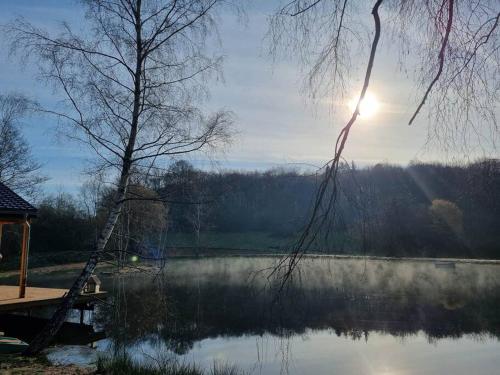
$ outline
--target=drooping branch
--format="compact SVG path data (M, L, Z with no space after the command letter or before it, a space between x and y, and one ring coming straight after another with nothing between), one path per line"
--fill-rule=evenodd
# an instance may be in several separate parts
M411 125L415 119L426 102L428 97L434 86L440 78L442 74L445 63L446 50L448 46L449 38L452 28L453 23L454 5L454 0L445 0L448 4L447 13L448 16L446 26L445 33L442 40L441 46L438 57L438 62L439 66L436 74L426 90L426 91L416 110L410 119L408 125Z
M309 74L309 84L312 88L315 76L318 75L325 60L333 53L333 81L334 81L333 85L334 87L339 75L339 46L340 44L342 31L344 27L344 18L346 13L346 9L348 0L344 0L340 13L339 21L333 41L330 46L323 51L322 52L319 58Z
M280 289L282 289L290 278L299 261L314 242L327 219L330 212L335 209L338 188L337 183L337 177L342 156L345 147L352 127L356 121L360 113L360 104L365 96L369 86L377 50L381 33L381 25L379 13L379 9L382 4L383 0L378 0L375 4L372 10L375 31L371 46L369 57L362 88L357 102L356 107L347 123L342 129L337 137L334 156L327 167L317 193L310 218L290 254L281 260L271 275L285 267L285 271L282 277L281 285ZM321 208L326 203L326 213L320 213ZM328 188L331 186L330 196L327 196Z

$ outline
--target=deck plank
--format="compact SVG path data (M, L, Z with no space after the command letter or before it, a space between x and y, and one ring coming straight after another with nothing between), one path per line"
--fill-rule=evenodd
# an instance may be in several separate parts
M65 293L67 293L68 289L47 288L29 287L26 288L26 294L25 298L18 298L19 290L19 286L0 285L0 312L13 311L18 311L40 306L57 305L62 299ZM80 295L76 303L78 304L106 298L107 293L103 291L98 293L90 293Z

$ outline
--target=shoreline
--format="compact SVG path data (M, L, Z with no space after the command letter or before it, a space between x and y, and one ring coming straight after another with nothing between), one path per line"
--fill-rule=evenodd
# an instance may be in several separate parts
M485 264L500 265L500 259L461 258L440 258L418 257L389 257L365 255L326 254L316 253L311 253L309 254L305 254L303 259L312 258L322 258L364 260L410 262L446 262L480 264ZM229 253L225 254L204 254L200 253L199 255L179 255L168 256L167 259L191 259L214 258L227 258L231 257L254 258L262 257L271 258L285 257L289 253L249 253L233 254Z
M453 258L406 257L389 257L365 255L358 255L329 254L312 253L310 254L305 254L304 259L319 259L360 260L398 262L444 263L474 264L477 265L500 265L500 259ZM223 258L278 258L287 256L287 253L247 253L243 252L239 254L233 253L218 254L208 253L200 253L199 255L187 254L177 254L168 256L165 260L186 259ZM85 262L79 262L77 263L70 263L58 265L35 267L29 269L30 273L40 274L51 273L57 271L69 271L81 269L85 266ZM9 271L0 272L0 279L16 276L20 273L17 269ZM138 268L150 268L154 262L148 261L138 263ZM109 265L101 265L101 269L109 267Z

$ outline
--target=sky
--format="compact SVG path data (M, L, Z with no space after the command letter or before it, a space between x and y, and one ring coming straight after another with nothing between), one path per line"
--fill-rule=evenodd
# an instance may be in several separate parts
M268 18L276 8L277 1L256 0L249 2L244 23L233 14L222 14L220 27L221 47L224 58L224 82L210 83L211 95L205 106L210 110L225 108L234 112L236 134L230 147L209 158L203 155L194 155L189 159L198 167L207 169L260 170L275 167L294 167L304 165L322 165L333 156L333 144L340 127L348 120L349 108L347 101L340 102L331 98L323 98L314 104L301 89L304 76L297 63L284 58L274 62L267 53L265 37L268 27ZM382 38L378 58L376 62L369 91L377 98L379 105L377 113L369 118L360 118L351 134L344 156L362 166L385 162L405 165L414 160L430 161L460 159L462 155L445 153L439 149L426 147L428 121L425 115L419 117L412 127L406 124L417 103L413 82L407 75L402 73L390 45L390 41ZM35 115L23 121L22 131L32 148L34 158L43 164L42 172L50 178L45 187L48 192L66 191L75 192L87 177L82 173L94 155L82 145L71 143L57 136L57 121L53 118ZM82 21L82 9L72 0L0 0L0 24L5 24L20 15L49 31L55 31L62 20L77 25ZM0 93L12 92L23 93L43 104L49 105L57 100L50 89L37 80L33 66L24 66L15 58L9 57L6 46L0 46ZM486 149L486 155L478 152L477 156L499 156ZM362 71L355 77L355 82L361 82ZM352 97L358 94L353 90Z

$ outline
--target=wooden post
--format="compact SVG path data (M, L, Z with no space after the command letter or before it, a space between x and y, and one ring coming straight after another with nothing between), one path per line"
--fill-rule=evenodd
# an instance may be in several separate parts
M20 267L19 286L19 298L24 298L25 296L26 285L27 277L28 257L30 234L30 225L28 219L23 225L23 233L22 238Z
M3 227L3 223L0 222L0 255L1 253L1 247L2 241Z

